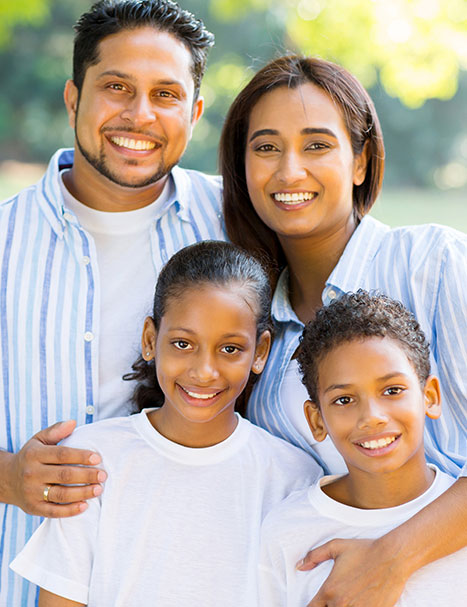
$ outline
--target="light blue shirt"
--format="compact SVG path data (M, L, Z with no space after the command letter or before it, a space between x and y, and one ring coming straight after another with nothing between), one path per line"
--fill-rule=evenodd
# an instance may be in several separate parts
M325 306L345 292L354 292L359 289L378 290L403 303L417 318L431 346L432 373L439 377L442 391L442 417L437 420L426 418L425 431L425 448L427 460L453 476L467 475L467 237L458 231L434 224L391 229L370 216L365 216L355 231L327 281L321 297ZM266 368L255 385L249 402L248 413L250 420L280 437L310 452L328 473L332 473L286 416L280 398L280 388L288 365L298 346L303 325L292 310L288 293L288 273L287 268L280 276L273 299L272 312L276 333Z
M93 421L95 407L98 402L98 373L100 290L96 251L93 240L80 225L75 215L65 208L60 187L59 170L72 166L73 150L59 150L53 157L42 180L0 205L0 334L1 339L0 368L0 448L12 452L17 452L33 434L59 420L75 419L79 425ZM221 211L221 187L219 178L175 167L171 173L174 185L173 194L155 216L150 229L151 246L156 274L174 253L188 244L206 239L225 240ZM39 524L39 518L26 515L17 507L0 503L0 607L22 607L35 605L36 588L9 570L8 565ZM122 415L127 411L122 401Z

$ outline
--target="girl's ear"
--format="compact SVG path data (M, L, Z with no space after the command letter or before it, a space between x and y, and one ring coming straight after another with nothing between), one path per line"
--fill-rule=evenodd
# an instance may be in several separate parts
M252 368L252 372L256 374L260 374L263 370L267 360L269 354L271 343L271 334L269 330L265 330L260 337L257 342Z
M364 145L361 153L354 157L354 174L353 181L354 185L359 186L364 182L367 170L368 160L369 139L367 139Z
M154 323L153 319L151 317L147 317L144 322L142 337L142 356L144 360L148 361L152 360L155 356L155 351L157 334L157 330Z
M322 442L327 436L327 431L324 425L320 410L318 404L310 400L306 400L304 404L304 413L313 436L318 442Z
M423 389L425 405L425 412L428 417L432 419L438 419L441 414L441 399L439 381L437 377L433 375L430 375L427 380Z

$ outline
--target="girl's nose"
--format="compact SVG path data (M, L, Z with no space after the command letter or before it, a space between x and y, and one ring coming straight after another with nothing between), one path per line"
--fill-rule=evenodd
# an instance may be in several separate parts
M210 354L206 353L204 354L200 354L196 359L190 370L190 376L195 380L201 383L208 383L218 378L219 374L214 359Z

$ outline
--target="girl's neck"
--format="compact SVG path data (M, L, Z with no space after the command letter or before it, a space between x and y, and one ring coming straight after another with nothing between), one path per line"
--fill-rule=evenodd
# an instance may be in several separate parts
M202 448L212 446L224 441L233 433L237 426L238 420L233 406L217 416L210 422L197 423L191 422L175 412L172 408L165 405L149 413L148 418L152 426L163 436L169 440L186 447L195 448Z
M435 472L428 467L423 456L423 461L415 462L393 472L385 473L368 474L359 470L350 470L348 474L327 485L322 488L323 492L333 499L348 506L364 509L375 509L395 507L411 501L423 494L431 485L434 479Z
M339 260L356 227L355 219L352 213L344 224L331 233L326 234L321 237L311 236L304 238L297 238L279 237L280 242L287 260L289 271L289 288L291 305L300 320L307 322L313 318L317 309L322 305L322 292L329 276Z

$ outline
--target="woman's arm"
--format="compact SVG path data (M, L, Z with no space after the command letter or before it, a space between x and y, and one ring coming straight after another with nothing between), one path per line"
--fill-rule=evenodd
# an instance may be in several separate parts
M65 598L49 592L41 588L40 592L39 597L38 607L85 607L84 603L79 603Z
M298 568L303 571L309 570L325 560L334 559L335 563L331 573L308 607L376 607L393 607L400 596L409 577L421 567L467 546L467 478L461 477L447 491L403 524L376 540L333 540L309 552Z

